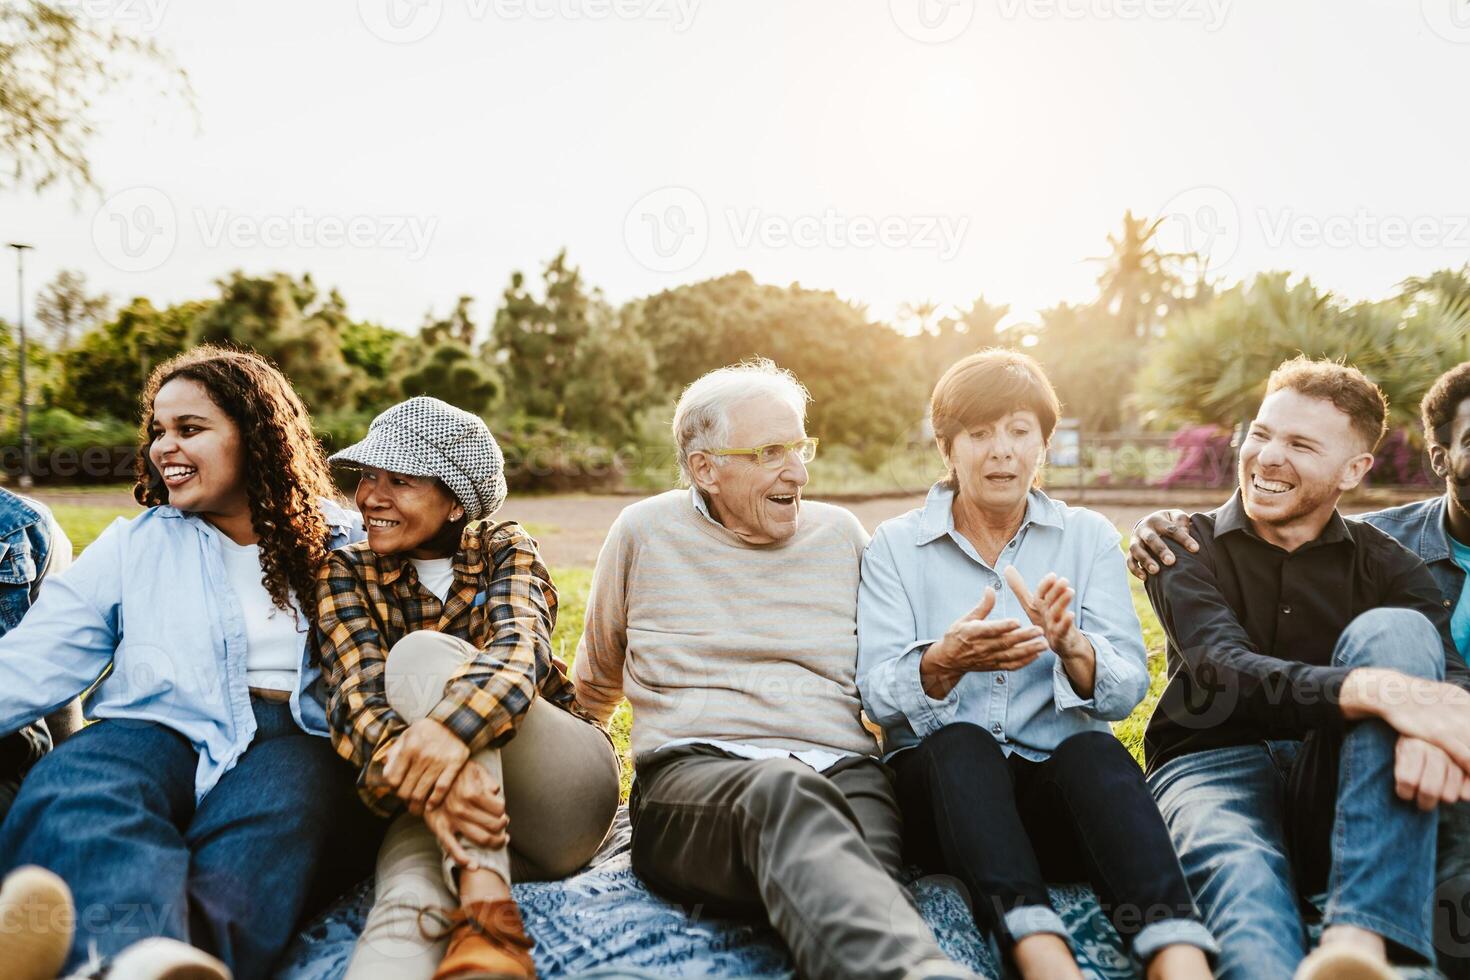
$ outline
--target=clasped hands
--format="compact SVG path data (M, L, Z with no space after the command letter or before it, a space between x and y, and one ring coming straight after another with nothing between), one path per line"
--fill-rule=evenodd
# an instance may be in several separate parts
M408 726L388 752L383 771L383 784L406 803L411 813L420 816L455 863L472 871L479 865L464 848L461 837L477 845L492 848L504 847L509 843L508 822L502 790L481 765L469 759L470 751L461 739L440 722L426 717Z
M948 694L966 672L1015 671L1027 666L1049 649L1056 653L1072 676L1074 666L1082 668L1090 682L1095 654L1092 645L1076 625L1076 618L1071 606L1076 593L1067 580L1051 572L1042 578L1033 594L1014 565L1003 571L1007 582L1021 604L1030 622L1027 626L1015 619L987 620L996 603L996 591L987 586L978 605L948 628L942 638L927 649L920 663L921 680L928 696L938 699Z

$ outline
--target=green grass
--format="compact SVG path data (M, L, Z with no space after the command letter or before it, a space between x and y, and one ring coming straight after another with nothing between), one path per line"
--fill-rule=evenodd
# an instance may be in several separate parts
M92 543L113 520L120 516L130 518L139 513L138 508L131 508L125 511L105 506L57 503L48 505L73 544L76 554L80 554L81 550Z
M1162 629L1147 600L1141 583L1130 577L1134 604L1140 618L1149 658L1151 685L1147 696L1128 718L1113 725L1114 733L1141 763L1143 733L1149 716L1164 687L1164 638ZM552 639L554 653L569 665L573 662L584 622L586 603L591 582L591 569L570 567L549 569L558 591L558 618ZM90 543L116 516L133 516L137 511L90 505L60 504L51 507L78 551ZM626 798L632 774L629 750L632 717L628 706L625 702L614 715L611 724L612 736L623 762L622 792ZM538 538L556 532L554 526L533 524L526 526L529 533Z

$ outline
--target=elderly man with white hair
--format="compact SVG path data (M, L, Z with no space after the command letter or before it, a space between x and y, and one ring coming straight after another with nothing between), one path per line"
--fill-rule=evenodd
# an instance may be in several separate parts
M764 360L711 372L688 386L672 422L686 490L672 490L625 508L612 527L598 559L573 676L579 703L605 722L626 694L634 710L633 748L636 779L630 804L633 868L657 893L712 913L765 916L790 947L800 975L813 978L973 977L946 958L894 874L900 870L901 824L888 770L876 757L878 746L860 718L855 615L860 560L868 536L850 511L800 498L817 445L804 431L808 393L791 374Z

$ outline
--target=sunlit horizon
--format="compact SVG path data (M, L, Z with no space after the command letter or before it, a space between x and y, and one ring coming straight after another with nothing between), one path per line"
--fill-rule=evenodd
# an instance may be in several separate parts
M409 331L471 294L479 322L488 322L514 269L533 275L560 249L615 303L744 269L761 282L829 290L899 327L903 305L929 300L949 312L983 296L1011 308L1005 325L1035 321L1046 306L1092 300L1101 257L1126 212L1166 219L1162 245L1208 251L1213 275L1226 283L1287 269L1351 300L1384 298L1405 278L1463 264L1470 255L1470 212L1461 175L1470 135L1451 122L1470 71L1470 31L1431 1L1270 6L1233 0L1158 0L1134 18L1127 0L860 3L703 0L368 0L331 9L272 2L201 5L142 0L95 5L130 29L157 39L190 75L198 106L154 98L146 81L100 105L96 191L0 194L5 241L27 241L27 301L61 269L76 268L118 304L140 295L160 304L215 295L214 281L232 271L305 273L343 294L353 315ZM0 317L16 315L13 262L0 271Z

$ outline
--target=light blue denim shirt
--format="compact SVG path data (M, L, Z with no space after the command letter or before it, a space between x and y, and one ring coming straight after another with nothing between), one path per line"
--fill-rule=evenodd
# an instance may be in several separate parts
M1030 491L1025 520L993 568L953 526L953 491L939 484L930 490L924 507L882 523L864 554L858 603L858 684L868 718L886 731L885 749L890 756L952 722L967 722L984 727L1006 751L1039 762L1067 737L1084 731L1109 730L1107 722L1125 718L1147 693L1149 679L1140 625L1131 599L1119 532L1102 514L1057 502L1038 489ZM1031 589L1050 571L1066 578L1077 593L1072 605L1078 626L1097 652L1093 697L1083 698L1075 691L1058 657L1049 650L1022 670L968 673L942 700L931 699L922 687L918 663L928 647L978 604L987 585L996 589L997 603L988 618L1030 621L1001 573L1014 564Z
M0 735L9 733L71 701L111 668L87 704L86 716L159 723L182 734L200 754L195 783L196 801L202 798L247 749L256 730L246 678L246 641L244 617L221 558L220 532L199 517L159 505L130 520L116 519L63 575L49 582L18 627L0 638ZM307 634L303 632L300 673L289 703L296 723L307 733L324 736L328 733L319 667L312 666ZM321 508L330 528L329 548L339 547L364 537L359 516L325 501Z

